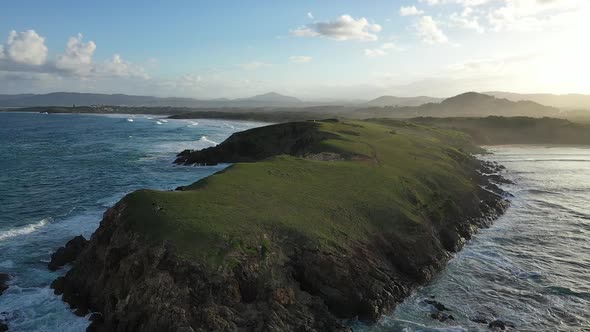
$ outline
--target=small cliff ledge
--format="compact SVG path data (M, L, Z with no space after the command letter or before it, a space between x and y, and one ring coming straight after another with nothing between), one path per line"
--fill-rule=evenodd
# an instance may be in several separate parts
M90 331L350 331L342 320L354 318L372 323L411 293L412 289L430 280L479 228L489 226L508 206L504 193L493 183L500 166L479 161L469 153L477 150L466 135L453 131L394 121L324 121L274 125L235 134L219 146L201 151L184 151L176 163L189 164L238 163L221 172L176 191L141 190L128 195L105 213L99 228L82 248L68 273L51 285L81 316L93 312Z
M319 123L311 122L293 122L270 126L261 131L257 128L232 134L229 138L217 146L197 151L185 150L178 155L174 163L188 165L213 165L221 163L251 162L283 154L295 156L301 156L311 153L318 143L329 138L336 138L334 134L318 130Z

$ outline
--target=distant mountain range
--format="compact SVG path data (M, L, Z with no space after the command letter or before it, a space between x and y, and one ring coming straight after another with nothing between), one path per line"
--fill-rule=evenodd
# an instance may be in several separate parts
M75 105L79 106L100 105L128 106L167 107L213 108L230 107L245 107L249 108L262 107L301 107L310 106L309 103L304 102L294 97L286 96L273 92L255 96L249 98L231 99L221 99L203 100L188 98L163 98L148 96L140 96L120 94L103 94L60 92L54 93L38 94L0 95L0 107L22 107L53 106L66 107Z
M472 92L469 92L446 99L439 103L430 103L412 107L372 107L355 110L355 116L363 118L375 117L398 118L429 117L475 117L498 116L529 116L533 117L556 116L560 113L559 109L554 107L546 106L530 101L520 101L516 102L484 94Z
M494 96L498 98L504 98L513 101L522 101L527 100L539 103L539 104L556 107L565 110L579 110L581 109L590 110L590 95L578 94L564 94L560 95L554 94L522 94L507 92L492 91L490 92L482 92L485 94Z
M302 107L336 105L355 105L384 107L385 106L418 106L426 103L439 102L444 99L423 96L417 97L405 97L383 96L370 101L358 100L351 101L339 100L303 101L295 97L284 95L274 92L258 95L247 98L229 99L225 98L205 100L201 99L170 97L166 98L120 94L104 94L61 92L44 94L32 94L0 95L0 107L30 107L47 106L68 107L74 105L80 106L103 105L140 107L177 107L200 108L245 108L268 107Z
M27 107L50 106L62 107L100 105L139 107L175 107L198 108L298 108L318 106L345 106L361 108L389 108L423 107L426 111L434 108L433 104L441 104L443 109L449 107L456 97L446 99L425 96L411 97L382 96L369 101L355 100L339 100L303 101L295 97L284 95L274 92L253 96L248 98L228 99L224 98L207 100L201 99L171 97L166 98L120 94L104 94L61 92L44 94L32 94L0 95L0 107ZM517 105L522 110L532 106L526 103L528 101L565 110L590 110L590 95L573 94L563 95L541 94L521 94L505 92L486 92L477 96L472 94L459 95L467 99L474 98L474 103L483 103L489 105L485 107L503 107L506 101L523 102ZM498 97L498 101L481 96L486 96ZM463 103L468 101L462 99ZM477 107L481 109L481 105Z
M367 102L368 105L377 107L398 106L402 107L405 106L419 106L428 103L438 103L445 99L441 98L437 98L425 96L411 97L382 96L375 99L371 100Z

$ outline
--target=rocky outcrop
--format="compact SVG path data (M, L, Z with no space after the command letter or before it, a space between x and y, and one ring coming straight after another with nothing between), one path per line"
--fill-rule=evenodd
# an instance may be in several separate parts
M54 271L74 261L86 246L88 242L84 237L80 235L67 242L67 243L64 247L60 247L56 252L51 255L51 259L48 264L48 268L52 271Z
M9 275L4 273L0 273L0 295L2 295L4 291L8 289L8 284L7 284L10 279ZM0 332L8 331L8 326L4 320L2 314L0 314Z
M7 284L10 279L10 277L9 275L4 273L0 273L0 295L2 295L5 290L8 289L8 284Z
M321 299L302 291L294 277L284 252L277 252L272 254L260 252L252 257L244 258L234 267L215 271L206 266L184 259L175 253L175 249L166 243L150 243L140 235L126 230L125 222L121 217L125 209L124 201L107 211L99 228L92 237L89 245L77 260L72 270L51 284L57 294L63 294L63 299L76 308L79 315L84 315L91 311L98 311L102 317L93 321L91 327L92 331L225 331L246 330L287 331L291 330L342 331L347 330L328 310Z
M312 121L306 122L294 122L272 125L236 133L217 146L197 151L186 150L178 154L175 164L196 165L214 165L222 163L251 162L282 154L297 156L303 156L309 153L313 153L313 147L323 140L338 137L335 135L317 130L318 124Z
M280 229L268 234L272 245L268 248L259 248L255 253L232 257L234 263L214 266L182 256L169 242L150 240L129 228L124 217L127 203L124 199L106 212L100 225L67 274L55 280L51 287L81 315L94 312L90 331L349 331L341 320L357 318L372 323L411 293L412 289L430 280L479 227L486 227L508 207L500 189L484 175L494 171L480 162L478 166L482 174L478 180L483 188L459 209L450 206L445 220L430 220L429 229L418 240L419 245L408 246L393 233L380 234L369 243L360 243L356 248L336 253L323 251L295 233ZM444 320L453 319L440 310L436 319Z

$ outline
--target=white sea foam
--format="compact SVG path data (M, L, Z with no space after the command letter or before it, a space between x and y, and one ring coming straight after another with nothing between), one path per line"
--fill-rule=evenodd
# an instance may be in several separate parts
M20 331L66 331L70 332L79 331L84 331L89 324L87 319L82 317L78 317L72 314L66 303L62 301L60 297L54 295L53 290L48 287L37 288L35 287L21 287L13 285L10 289L6 291L0 304L0 310L3 314L2 318L6 319L11 330ZM40 305L43 309L41 312L37 309Z
M54 220L51 218L45 218L40 221L36 223L25 226L13 228L6 230L0 231L0 241L11 238L19 236L26 235L30 234L34 232L38 229L52 222Z
M109 196L103 198L96 201L96 203L101 205L102 207L109 208L113 206L124 197L127 193L128 192L119 192L119 193Z
M158 121L156 121L156 124L161 125L162 125L162 122Z
M127 121L130 122L134 122L134 120L130 118L128 118Z
M199 140L199 142L205 143L211 145L218 145L219 143L213 141L208 139L206 136L202 136Z

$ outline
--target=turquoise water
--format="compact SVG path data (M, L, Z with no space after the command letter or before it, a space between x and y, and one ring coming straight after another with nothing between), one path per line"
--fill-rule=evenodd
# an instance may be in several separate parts
M590 148L569 147L510 146L488 148L493 154L483 158L497 161L507 167L506 177L517 183L504 188L514 195L511 208L490 228L483 230L459 253L433 282L415 293L375 326L359 326L360 330L375 332L392 331L490 331L486 325L472 321L477 317L490 321L497 319L512 323L518 331L590 331ZM424 301L433 297L448 307L455 320L440 322L429 317L434 309Z
M224 165L212 167L182 167L171 164L176 154L186 148L201 149L222 141L234 132L261 125L260 123L210 120L167 120L149 116L112 116L9 113L0 113L0 273L11 274L10 288L0 297L0 318L7 319L11 331L84 331L88 323L86 319L76 317L48 287L52 280L66 271L49 272L46 267L50 254L74 236L82 234L88 238L97 227L103 212L126 194L141 187L168 190L191 183L222 169Z

